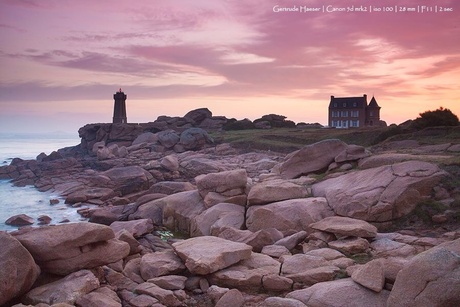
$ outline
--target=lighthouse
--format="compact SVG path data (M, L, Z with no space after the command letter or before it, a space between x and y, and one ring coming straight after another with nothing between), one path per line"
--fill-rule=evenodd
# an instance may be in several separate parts
M113 119L113 123L127 123L126 106L126 100L127 96L120 88L118 92L114 94L114 108Z

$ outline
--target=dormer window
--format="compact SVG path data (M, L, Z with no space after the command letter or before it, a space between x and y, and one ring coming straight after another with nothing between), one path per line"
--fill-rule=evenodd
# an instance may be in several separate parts
M353 107L357 107L357 103L355 101L353 104Z
M345 103L343 103L343 107L346 107L347 104Z
M337 107L337 103L333 103L335 104L332 106Z

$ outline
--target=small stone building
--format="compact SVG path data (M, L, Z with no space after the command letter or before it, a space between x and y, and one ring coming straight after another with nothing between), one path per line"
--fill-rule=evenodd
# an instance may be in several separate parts
M328 115L328 123L329 127L340 128L354 128L379 126L385 123L380 120L380 110L381 108L377 103L374 95L368 104L367 102L367 95L365 94L361 97L337 97L331 96Z

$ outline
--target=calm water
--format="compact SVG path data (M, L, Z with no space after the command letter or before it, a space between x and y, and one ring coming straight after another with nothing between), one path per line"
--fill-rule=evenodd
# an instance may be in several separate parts
M39 192L33 186L21 187L14 187L8 180L0 180L0 230L5 230L10 231L18 228L6 225L5 222L11 216L19 214L26 214L36 220L40 215L49 215L52 219L50 224L56 224L65 219L72 221L78 221L82 220L81 216L76 212L77 209L69 207L65 205L63 199L54 194L45 192ZM80 143L78 136L66 135L56 135L52 136L24 134L17 135L7 134L0 134L0 165L7 165L11 162L12 158L33 159L42 152L49 154L57 149L76 145ZM50 205L50 199L56 199L60 199L60 203L56 205Z

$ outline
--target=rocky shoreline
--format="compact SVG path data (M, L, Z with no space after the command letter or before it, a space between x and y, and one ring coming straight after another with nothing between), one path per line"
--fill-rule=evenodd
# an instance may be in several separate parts
M227 144L214 144L204 128L219 120L203 110L196 110L182 118L163 118L166 124L152 123L147 126L127 124L91 124L80 129L82 144L31 160L14 159L9 166L0 167L0 178L12 180L16 185L33 185L42 191L52 191L63 196L69 205L81 206L81 213L90 218L88 222L22 228L12 233L1 232L0 305L11 306L321 306L460 306L460 231L458 221L459 187L449 183L458 182L458 173L450 173L431 161L460 153L460 144L446 144L425 146L409 141L367 148L332 139L308 145L287 155L269 151L241 152ZM430 205L429 228L406 227L421 222L417 214L421 204ZM183 234L185 239L170 236L171 232ZM85 204L97 205L97 209L85 209ZM405 148L404 153L397 152L397 148Z

